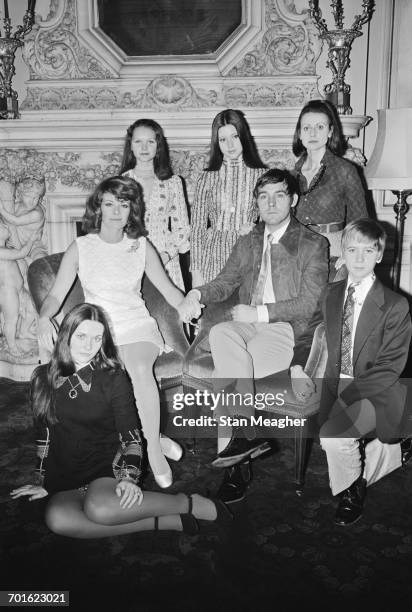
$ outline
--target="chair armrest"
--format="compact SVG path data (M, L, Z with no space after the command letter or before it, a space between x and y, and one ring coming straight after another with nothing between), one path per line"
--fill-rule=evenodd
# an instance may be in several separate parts
M324 323L320 323L316 328L312 342L310 353L304 369L305 373L312 379L318 378L322 378L325 372L328 355L327 350L325 328Z
M320 395L321 388L317 388L317 392L304 402L297 400L292 389L290 377L287 371L283 371L255 381L256 387L256 392L275 395L279 394L283 399L283 405L279 407L267 408L268 412L278 412L292 416L297 415L308 416L317 412L319 407ZM312 343L310 354L304 369L305 373L313 379L322 379L325 371L327 359L327 351L325 329L324 324L320 323L316 328Z

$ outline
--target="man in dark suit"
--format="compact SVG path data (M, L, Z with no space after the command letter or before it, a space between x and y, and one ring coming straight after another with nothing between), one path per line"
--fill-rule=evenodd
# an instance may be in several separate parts
M303 372L315 329L320 322L324 322L328 352L328 359L322 388L320 413L321 421L321 444L327 455L330 483L333 495L340 495L335 520L337 525L348 525L359 519L362 513L366 487L398 467L411 456L410 439L398 444L402 435L401 426L405 414L406 388L398 381L407 361L411 334L411 320L407 300L384 286L375 276L374 267L382 258L386 237L383 229L376 221L364 218L352 222L346 226L342 238L342 259L348 269L348 279L328 285L320 301L320 306L305 332L296 344L290 369L293 388L297 396L306 399L314 390L314 383ZM372 441L365 445L365 437L373 437Z
M316 308L318 298L327 281L328 269L328 244L325 238L302 225L291 213L298 200L298 186L295 178L287 170L271 169L260 177L253 192L258 206L261 221L250 233L239 238L224 268L214 280L189 292L181 317L187 319L200 313L200 303L206 304L225 301L235 290L239 289L239 303L231 311L232 320L215 325L211 330L209 338L215 369L214 376L228 384L232 382L231 390L249 396L254 392L254 380L289 368L295 340L305 329ZM255 439L252 427L244 429L246 439L233 435L219 436L217 459L212 463L217 467L230 467L265 449L265 444ZM250 417L253 408L237 405L231 412L237 416Z

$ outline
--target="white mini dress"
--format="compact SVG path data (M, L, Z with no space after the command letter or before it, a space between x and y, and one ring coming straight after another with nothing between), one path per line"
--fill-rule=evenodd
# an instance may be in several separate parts
M100 306L106 313L115 342L117 346L143 341L151 342L157 345L163 351L165 346L156 321L149 313L141 294L141 283L145 268L146 250L146 238L131 239L124 235L122 240L117 243L108 243L101 239L98 234L91 233L76 239L78 249L79 263L78 275L85 295L85 301Z

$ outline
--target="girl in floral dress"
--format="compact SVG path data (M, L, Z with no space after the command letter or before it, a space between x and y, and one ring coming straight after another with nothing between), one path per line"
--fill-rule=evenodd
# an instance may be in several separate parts
M133 123L127 130L121 169L121 173L132 178L141 185L144 193L145 207L145 226L148 232L148 237L158 252L172 281L180 288L184 288L179 256L189 250L190 229L186 203L181 179L171 169L168 146L161 126L153 120L142 118Z

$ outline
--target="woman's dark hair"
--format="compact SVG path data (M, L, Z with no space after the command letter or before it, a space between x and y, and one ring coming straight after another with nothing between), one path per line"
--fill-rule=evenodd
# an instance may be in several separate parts
M293 138L293 142L292 149L295 156L299 156L307 150L303 145L300 137L301 133L301 122L304 115L310 113L322 113L327 116L332 133L327 142L327 147L335 154L340 156L344 154L346 147L345 141L343 135L342 126L336 108L329 101L317 99L318 100L312 100L305 104L300 113L296 126Z
M124 229L126 235L130 238L138 238L142 236L147 236L148 232L144 229L144 205L143 192L141 186L136 181L131 178L123 176L114 176L103 180L96 188L93 194L87 199L85 212L82 221L82 228L85 233L99 233L101 226L101 204L104 193L112 193L118 200L130 202L130 211L127 223Z
M243 150L242 153L243 159L246 165L251 168L265 168L267 167L260 158L257 148L248 124L242 111L230 109L227 109L218 113L214 119L212 125L212 131L209 163L206 170L211 171L215 171L221 168L223 161L223 155L220 149L218 133L220 128L226 125L233 125L238 133Z
M55 404L55 398L59 377L66 377L72 375L75 371L75 366L71 354L70 343L73 334L81 323L85 321L96 321L102 324L104 329L101 347L91 362L92 368L97 369L113 370L121 367L116 347L114 343L108 322L103 310L99 306L88 303L82 303L74 307L64 318L60 327L55 345L52 352L51 359L47 367L41 366L34 371L31 380L31 404L35 418L44 420L48 423L56 423Z
M128 127L126 135L120 173L121 174L135 167L136 163L136 159L131 146L134 131L136 128L143 127L150 129L154 132L156 140L156 154L153 160L154 172L158 179L163 180L169 179L174 175L171 167L168 143L165 137L162 127L155 121L150 119L143 118L136 121Z

